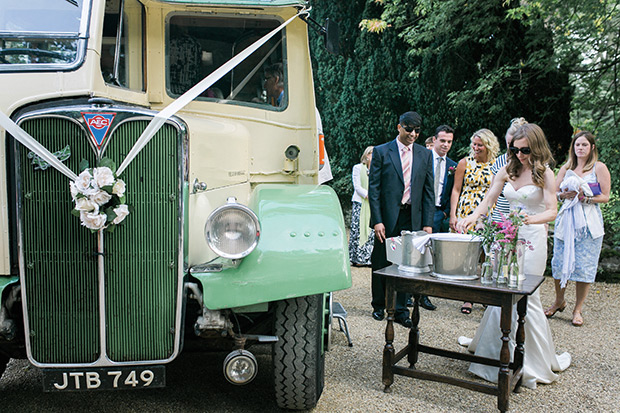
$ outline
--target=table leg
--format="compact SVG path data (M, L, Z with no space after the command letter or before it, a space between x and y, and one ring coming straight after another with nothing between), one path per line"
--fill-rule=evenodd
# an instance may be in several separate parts
M509 403L511 371L509 366L510 362L510 353L509 346L512 317L512 302L511 297L507 297L502 301L500 327L502 334L502 344L500 352L500 366L498 376L498 409L503 412L508 410Z
M412 327L410 330L408 340L408 360L410 364L410 368L415 368L415 364L417 363L418 359L419 331L419 326L418 328L420 317L419 304L420 294L414 294L414 303L411 316L412 322Z
M527 308L528 297L525 296L517 303L518 322L516 334L516 345L514 353L514 358L515 370L523 366L524 358L524 350L525 332L524 327ZM514 391L519 392L522 381L522 375L516 385Z
M394 375L392 369L394 362L395 352L393 344L394 336L395 306L395 300L396 294L392 280L388 277L386 277L385 285L386 287L386 297L387 323L385 333L386 344L385 345L383 355L383 366L382 379L384 386L385 384L384 392L388 393L392 392L390 387L394 380Z

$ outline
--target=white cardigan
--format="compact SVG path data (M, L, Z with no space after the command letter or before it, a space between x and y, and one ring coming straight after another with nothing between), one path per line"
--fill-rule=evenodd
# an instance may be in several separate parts
M368 194L368 190L363 188L361 185L360 172L361 174L361 164L356 164L352 170L352 179L353 183L354 191L352 198L352 202L356 202L361 203L363 199L367 198Z

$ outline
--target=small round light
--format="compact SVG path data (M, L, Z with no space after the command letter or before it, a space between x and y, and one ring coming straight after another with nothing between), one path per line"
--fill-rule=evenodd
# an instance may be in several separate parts
M223 368L225 377L230 383L237 385L241 385L249 383L256 377L258 368L256 359L253 354L246 350L235 350L227 355L226 359L225 359Z
M205 237L211 249L220 256L230 259L240 259L250 254L254 249L258 242L260 234L260 228L258 220L255 214L248 208L238 203L233 199L229 199L228 203L216 209L208 218L205 227Z

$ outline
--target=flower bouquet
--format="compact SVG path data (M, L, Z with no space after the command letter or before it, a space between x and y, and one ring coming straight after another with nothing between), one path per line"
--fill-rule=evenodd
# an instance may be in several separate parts
M485 273L489 271L496 272L488 268L497 267L497 283L509 283L509 286L517 286L520 280L518 275L522 274L519 263L522 259L524 254L525 248L533 249L530 242L525 240L518 240L518 234L519 228L523 223L522 209L518 208L511 211L508 215L500 214L503 220L499 223L492 221L489 214L477 225L475 233L483 239L483 247L487 256L487 260L483 267L483 272L482 283L488 283L492 282ZM497 254L495 266L490 263L490 257Z
M103 229L111 231L126 218L130 212L128 206L125 202L125 182L115 175L116 167L114 161L104 157L96 168L89 168L88 162L84 159L80 164L81 172L76 181L70 183L70 187L72 198L75 204L72 214L79 217L82 225L94 232Z
M497 273L496 252L498 248L498 244L496 241L496 233L501 229L498 223L494 222L491 218L491 212L484 216L478 221L474 230L469 232L482 238L482 246L485 253L485 262L482 264L481 279L482 284L489 284L493 282L494 275Z
M509 286L517 286L519 281L519 276L522 272L519 266L519 259L523 257L525 248L534 249L529 241L518 239L519 228L523 223L522 209L518 208L511 211L508 215L500 214L503 221L499 224L501 228L497 233L496 238L501 247L501 261L500 270L502 273L502 282L508 282Z

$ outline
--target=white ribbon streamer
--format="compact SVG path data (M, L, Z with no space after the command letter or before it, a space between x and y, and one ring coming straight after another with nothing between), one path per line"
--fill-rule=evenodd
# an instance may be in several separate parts
M0 125L17 140L45 161L70 179L74 181L77 179L77 175L71 171L68 167L61 162L48 150L44 147L35 139L20 127L1 111L0 112Z
M148 143L168 119L179 111L244 60L290 23L301 14L308 14L305 8L292 17L245 49L239 54L228 61L202 80L157 114L145 129L117 170L117 176L121 174L138 154Z

